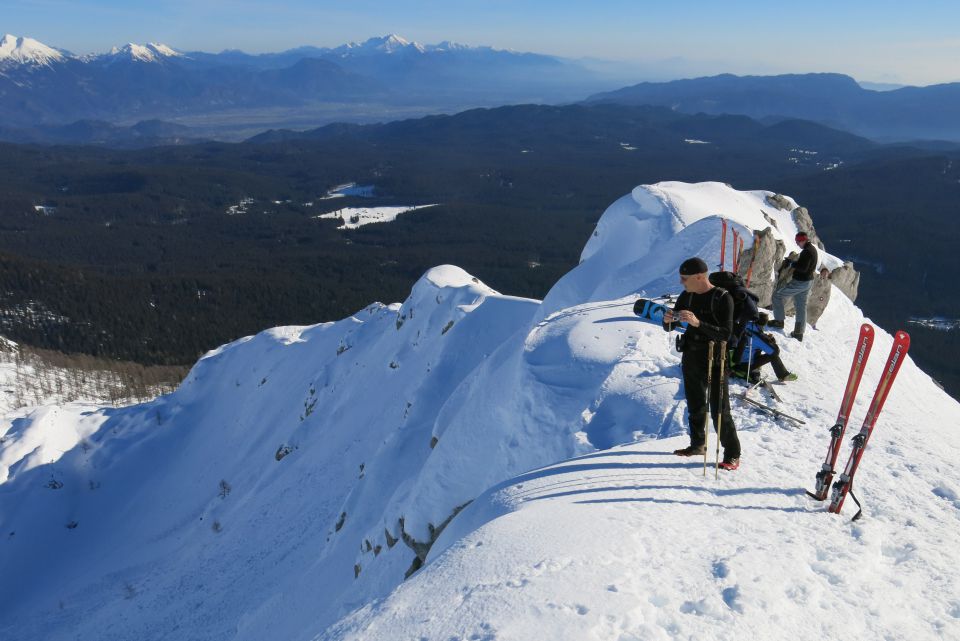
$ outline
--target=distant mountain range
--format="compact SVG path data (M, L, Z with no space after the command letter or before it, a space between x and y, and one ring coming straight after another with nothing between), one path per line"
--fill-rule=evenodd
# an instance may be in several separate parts
M391 35L331 48L301 47L282 52L254 55L231 49L218 53L182 52L158 43L123 45L102 54L78 56L29 38L7 35L0 39L0 139L8 141L136 146L177 143L207 138L237 141L271 128L307 129L335 122L371 123L506 104L561 104L581 101L660 106L686 114L743 115L770 123L787 119L809 120L884 142L922 140L960 141L960 83L918 87L897 87L862 84L842 74L810 74L767 76L723 75L665 82L646 82L610 91L636 78L623 70L603 73L591 62L444 42L428 46ZM126 128L157 119L191 127L155 138Z
M83 119L125 124L146 120L206 116L206 122L251 118L255 111L287 109L298 114L311 105L348 105L347 114L380 114L386 107L419 108L422 113L515 102L553 102L578 100L589 93L618 85L601 81L597 74L574 62L549 56L446 43L424 45L392 35L333 48L302 47L280 53L253 55L233 50L217 54L177 51L163 44L129 44L100 55L77 56L28 38L5 35L0 42L0 109L6 128L64 125Z
M647 82L592 96L586 101L665 106L683 113L740 114L755 118L795 118L814 121L882 141L925 139L960 141L960 82L922 87L906 87L883 91L866 89L849 76L837 74L814 74L742 77L725 74L717 76L665 82Z

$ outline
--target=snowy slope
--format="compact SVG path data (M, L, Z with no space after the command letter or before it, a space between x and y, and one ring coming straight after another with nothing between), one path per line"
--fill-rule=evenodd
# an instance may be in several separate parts
M800 373L801 382L779 389L789 409L808 423L802 427L777 423L735 402L734 412L744 450L742 470L715 480L712 467L704 479L702 460L688 461L669 454L687 442L685 437L634 443L595 452L521 475L493 487L462 512L436 543L425 568L384 600L375 601L320 635L319 639L475 638L492 639L931 639L960 638L960 574L957 569L960 540L960 481L953 465L960 448L950 434L960 422L957 404L937 390L911 361L906 364L861 466L857 491L866 508L866 518L850 524L855 507L848 499L844 516L833 516L806 496L826 449L826 426L832 424L845 374L834 364L849 361L861 315L844 297L836 296L809 343L786 342L784 360ZM677 390L637 367L630 380L638 392L659 384ZM864 381L870 392L883 364L875 355ZM663 413L681 412L681 401L668 392ZM874 351L884 357L892 341L884 332ZM675 376L676 358L652 366ZM866 403L859 402L853 422L862 419ZM658 340L648 337L651 352ZM595 323L608 315L595 313Z
M808 420L804 428L781 426L741 406L734 408L744 446L742 470L714 481L697 464L664 454L686 441L678 358L661 328L637 322L629 311L637 292L677 291L676 265L692 252L719 263L717 213L748 230L769 225L759 210L773 217L789 249L794 234L789 214L765 205L766 192L738 192L720 183L663 183L639 188L607 209L580 262L540 303L498 294L455 267L434 268L419 281L403 305L373 305L342 321L303 328L278 328L225 346L201 360L178 392L144 406L74 414L93 434L49 463L15 471L0 490L0 572L11 579L0 583L0 637L35 639L443 639L456 638L539 639L776 638L946 638L957 635L960 490L951 431L960 421L960 407L907 360L861 468L859 492L868 517L853 526L802 496L817 470L862 315L839 291L805 343L783 341L784 360L802 379L780 389L786 410ZM881 331L863 387L870 392L891 338Z
M19 37L6 33L0 40L0 68L7 65L48 66L52 63L61 62L67 58L61 51L46 45L34 39L26 37Z
M144 45L129 43L121 47L113 47L109 53L98 56L93 56L88 59L102 62L129 61L151 63L160 62L170 58L185 57L170 47L161 43L148 43Z

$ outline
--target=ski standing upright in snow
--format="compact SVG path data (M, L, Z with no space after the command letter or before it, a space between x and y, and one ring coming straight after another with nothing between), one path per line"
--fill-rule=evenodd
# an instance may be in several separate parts
M836 422L830 430L831 438L826 457L820 471L817 473L815 491L806 493L818 501L826 500L835 472L835 468L840 446L845 432L863 373L870 353L875 332L871 325L864 322L861 326L851 367L845 388Z
M910 344L910 337L906 332L898 331L895 336L893 344L875 393L860 431L852 440L853 448L845 469L833 486L829 512L840 513L845 497L849 493L858 507L858 511L852 520L857 520L862 514L862 507L852 491L854 477L881 410L902 364L906 357Z

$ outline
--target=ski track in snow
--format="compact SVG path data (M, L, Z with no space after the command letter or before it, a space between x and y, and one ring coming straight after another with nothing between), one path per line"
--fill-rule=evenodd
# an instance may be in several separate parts
M797 426L731 401L744 452L739 472L703 475L703 459L679 459L669 452L686 444L685 412L673 335L633 317L630 307L639 293L677 291L676 265L691 252L718 263L717 210L743 229L763 228L761 209L776 219L790 249L790 215L764 205L765 192L737 192L718 183L641 187L610 206L584 250L582 263L557 283L542 303L501 295L454 266L435 267L420 279L403 305L374 304L337 323L269 330L216 349L200 360L176 394L120 410L72 406L23 412L0 423L0 459L11 473L0 489L0 636L7 639L435 640L860 639L960 639L960 480L955 469L960 408L908 359L890 395L854 483L866 516L854 524L852 500L839 517L806 496L825 453L863 314L838 291L802 344L778 334L783 360L801 379L778 387L784 411L807 422ZM893 339L879 330L839 459L844 464ZM438 536L423 567L406 580L418 542L428 541L458 506L466 505Z

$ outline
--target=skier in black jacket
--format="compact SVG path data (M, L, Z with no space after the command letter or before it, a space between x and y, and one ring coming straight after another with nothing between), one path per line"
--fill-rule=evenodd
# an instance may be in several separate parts
M794 329L790 336L802 342L806 324L807 300L810 291L816 274L819 257L816 247L809 240L807 234L801 232L796 235L795 239L802 251L796 260L785 259L785 263L793 264L793 278L785 285L773 293L773 302L774 320L769 322L768 327L784 328L785 316L785 303L788 298L792 298L795 305L795 324Z
M723 461L720 465L723 469L734 470L738 468L741 451L738 437L730 410L727 381L719 376L720 361L726 357L719 348L719 341L729 341L733 330L733 300L725 290L713 286L708 279L708 266L702 259L694 257L683 262L680 267L680 278L685 290L679 297L675 308L663 316L663 328L670 332L682 323L688 324L682 339L683 344L681 366L688 411L690 446L676 451L681 457L705 454L705 432L708 406L716 429L718 417L722 416L720 439L724 449ZM708 344L711 340L716 342L713 367L717 373L712 378L712 389L707 393Z

